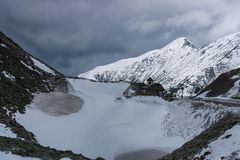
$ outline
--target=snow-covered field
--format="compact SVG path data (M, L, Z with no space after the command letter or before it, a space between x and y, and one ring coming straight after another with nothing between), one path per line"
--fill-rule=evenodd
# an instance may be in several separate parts
M115 156L133 151L144 150L158 150L165 153L168 153L177 148L187 141L197 135L206 128L213 122L220 117L222 111L229 110L223 107L218 109L213 107L201 108L194 110L189 102L167 102L158 97L137 97L130 99L126 99L122 97L122 93L129 85L125 83L101 83L84 80L80 80L68 79L72 94L79 96L85 101L80 111L69 115L59 116L51 116L41 111L33 106L27 109L26 114L17 114L16 119L28 129L35 134L40 144L66 150L69 149L77 153L81 153L87 157L94 158L100 156L109 160L114 159ZM121 97L121 100L117 100L116 97Z

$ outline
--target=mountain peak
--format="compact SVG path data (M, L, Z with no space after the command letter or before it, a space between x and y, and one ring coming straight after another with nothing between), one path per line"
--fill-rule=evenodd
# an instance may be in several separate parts
M181 37L173 41L161 49L150 51L134 58L122 60L108 65L102 66L87 72L79 75L78 77L100 81L126 81L130 82L134 81L143 82L149 77L153 78L156 82L160 82L165 87L176 86L180 83L186 83L186 88L184 92L188 93L192 92L192 88L194 88L194 84L198 83L201 87L205 85L220 74L231 69L239 68L240 64L239 50L240 38L240 33L236 33L224 37L212 43L201 49L197 49L186 37Z
M181 37L179 38L178 38L174 40L166 46L170 47L168 46L170 46L174 48L181 48L185 46L189 46L193 48L195 48L195 46L185 37Z

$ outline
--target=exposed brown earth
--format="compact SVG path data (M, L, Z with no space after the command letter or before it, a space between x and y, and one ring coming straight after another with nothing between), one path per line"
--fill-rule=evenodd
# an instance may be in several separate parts
M45 93L35 94L34 98L33 103L32 105L43 112L52 116L61 116L66 115L77 112L80 110L83 104L83 100L79 97L68 93L60 92L52 92L50 93Z

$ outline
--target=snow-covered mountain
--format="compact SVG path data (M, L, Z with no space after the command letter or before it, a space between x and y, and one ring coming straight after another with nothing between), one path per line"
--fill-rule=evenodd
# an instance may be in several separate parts
M184 83L185 87L185 93L192 93L196 86L202 86L202 87L209 83L222 73L240 67L240 32L233 34L224 37L200 49L194 47L194 45L186 38L180 38L175 40L161 49L153 50L134 58L124 59L111 64L97 67L85 73L78 75L79 78L90 79L98 81L145 81L148 77L152 77L156 81L162 83L165 88L172 86L176 86L180 83Z
M220 157L238 157L240 141L239 136L239 126L240 120L239 107L228 107L224 105L184 99L168 102L159 97L147 96L127 99L121 96L129 85L128 83L106 83L92 82L87 80L67 78L46 64L26 52L10 39L0 32L0 159L8 160L21 159L61 159L83 160L94 159L99 156L109 160L130 160L134 159L143 160L155 160L160 158L167 159L191 159L204 156L213 157L220 156L213 153L221 153ZM168 69L172 70L171 74L176 79L177 71L184 73L178 67L186 65L183 69L192 66L182 62L192 63L203 54L209 55L207 51L201 52L197 49L185 38L180 38L160 50L156 50L135 58L118 62L122 66L124 61L130 62L125 66L131 66L133 59L138 60L135 65L140 68L144 64L156 73L162 68L157 64L164 64L166 71L162 71L166 74L170 73ZM218 73L214 67L205 73L209 79ZM239 77L237 70L226 77L237 82ZM167 83L178 83L173 79L161 79L161 77L152 77ZM228 60L230 54L236 61L236 49L227 54ZM195 75L199 71L185 69L187 73ZM224 152L220 152L224 148L231 148ZM118 64L112 64L117 70ZM211 48L204 47L210 52ZM226 66L234 67L231 63ZM152 66L159 66L159 68L152 68ZM200 63L195 65L195 70ZM145 81L144 80L147 76L139 80ZM141 75L139 71L136 77Z

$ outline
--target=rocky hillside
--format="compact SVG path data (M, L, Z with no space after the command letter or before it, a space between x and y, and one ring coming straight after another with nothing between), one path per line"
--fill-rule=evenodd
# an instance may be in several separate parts
M200 160L215 159L232 160L236 160L240 156L240 152L239 150L240 144L239 144L236 136L239 136L239 134L236 135L232 134L228 134L227 131L231 130L232 128L237 127L237 132L239 133L240 117L239 113L237 114L229 113L210 127L191 140L191 141L187 142L181 147L170 154L160 159L161 160L176 160L176 159L180 160L191 159ZM212 143L217 141L222 141L222 143L218 144L218 149L217 147L212 145ZM233 137L233 141L229 139L232 139L228 137ZM218 155L216 156L212 156L217 153Z
M65 151L57 150L53 148L47 147L45 147L37 143L29 142L24 141L20 139L5 137L0 136L0 151L5 152L10 152L15 155L18 155L22 157L26 157L37 158L45 160L59 160L62 158L70 158L73 160L89 160L89 159L80 154L76 154L71 151ZM101 160L100 157L99 160Z
M70 151L61 151L47 147L40 146L37 141L34 134L24 128L15 118L15 114L24 114L26 109L26 105L32 102L33 98L34 98L33 93L46 93L54 91L63 92L68 91L67 83L65 76L55 70L38 59L29 54L13 41L1 32L0 33L0 151L7 152L11 152L11 153L26 157L37 157L43 159L59 159L65 157L82 160L83 159L88 159L81 155L75 154ZM5 137L7 131L12 133L11 138Z
M200 92L199 96L213 97L217 97L217 96L233 98L239 99L240 97L240 68L238 68L225 73L223 73L220 75L211 83Z
M58 89L63 88L67 89L67 84L64 76L48 66L44 63L37 59L33 57L25 51L18 45L10 39L0 32L0 98L0 110L1 114L0 118L0 122L4 124L8 127L21 138L30 141L36 141L30 132L29 134L14 118L14 113L18 112L20 113L24 113L26 104L28 104L32 101L33 97L32 93L41 92L49 92Z
M240 33L235 34L229 35L222 38L200 49L194 47L194 46L190 41L185 38L180 38L172 42L163 48L151 51L134 58L124 59L108 65L97 67L85 73L79 75L80 78L89 79L100 81L128 81L141 82L145 81L148 77L152 77L157 82L163 84L164 88L168 88L171 86L176 86L183 83L185 88L184 94L189 94L194 92L196 87L203 87L210 83L220 74L239 67L240 65Z

